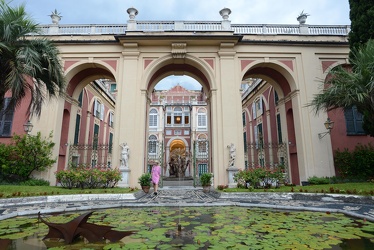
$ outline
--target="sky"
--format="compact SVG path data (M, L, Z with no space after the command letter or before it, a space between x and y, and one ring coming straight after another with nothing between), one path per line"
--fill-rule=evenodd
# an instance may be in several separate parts
M298 24L296 19L299 13L303 12L310 14L306 23L313 25L350 25L349 12L349 4L348 0L5 0L13 6L25 4L27 12L36 23L43 24L51 24L51 20L48 15L56 9L62 16L61 24L124 24L128 21L129 17L127 13L128 8L133 7L138 10L138 14L135 19L143 21L167 21L174 20L185 21L219 21L223 19L218 12L224 8L230 8L232 12L229 18L232 24ZM178 83L184 82L189 89L191 85L201 86L188 77L170 77L164 80L165 84L171 87Z

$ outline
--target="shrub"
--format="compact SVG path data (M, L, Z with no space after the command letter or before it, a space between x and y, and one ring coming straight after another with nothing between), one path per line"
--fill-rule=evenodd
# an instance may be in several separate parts
M247 187L248 182L252 187L257 188L263 187L268 188L275 184L277 187L281 181L282 182L284 178L283 168L280 167L271 169L272 168L265 168L258 166L260 167L251 168L244 170L239 170L234 176L234 181L237 182L238 187Z
M200 175L200 182L202 186L210 186L212 183L213 174L211 173L204 173Z
M339 149L334 152L334 160L335 166L339 175L343 178L353 179L357 180L358 179L369 179L374 177L374 147L369 143L368 145L364 145L360 144L356 146L354 150L351 152L346 149L340 151Z
M223 190L228 188L228 185L218 185L217 188L219 190Z
M313 185L330 184L330 178L328 177L320 177L315 176L308 178L308 180L309 184Z
M106 168L108 169L96 168L75 168L67 170L62 170L55 173L57 181L62 185L60 186L71 189L76 187L77 188L88 188L90 189L103 187L104 188L108 188L108 187L112 188L116 186L121 179L121 172L117 169L112 169Z
M151 174L149 173L145 173L141 175L138 179L138 183L142 186L150 186L151 182Z
M18 185L29 186L50 186L50 182L46 180L42 179L34 179L32 178L30 179L22 182Z
M0 160L1 174L0 179L5 179L11 183L13 182L18 183L25 180L28 180L34 171L43 171L51 167L57 160L52 159L52 151L55 144L51 141L52 137L52 131L47 138L42 138L40 131L36 135L14 135L12 138L12 144L7 145L1 144L0 147Z

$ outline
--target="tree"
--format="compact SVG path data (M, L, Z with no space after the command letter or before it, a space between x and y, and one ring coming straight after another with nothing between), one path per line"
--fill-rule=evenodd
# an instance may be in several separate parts
M360 45L364 44L370 39L374 39L374 0L349 0L350 8L351 31L349 34L349 42L351 51L358 49ZM349 57L352 58L352 52Z
M11 98L7 109L9 109L19 105L23 98L30 92L31 98L28 109L28 114L40 116L42 106L46 97L57 97L65 92L66 85L64 79L62 65L58 56L59 52L57 48L51 41L44 38L36 36L32 37L26 35L35 34L42 34L36 23L29 17L25 11L25 6L21 5L13 8L8 5L4 0L0 0L0 111L4 104L4 100L6 92L11 92Z
M330 78L327 80L325 88L320 93L316 94L311 102L308 106L312 106L317 113L321 110L327 111L339 108L346 109L356 105L358 111L363 115L363 128L367 134L374 137L374 40L369 40L366 44L352 51L351 68L340 66L333 69L330 74Z

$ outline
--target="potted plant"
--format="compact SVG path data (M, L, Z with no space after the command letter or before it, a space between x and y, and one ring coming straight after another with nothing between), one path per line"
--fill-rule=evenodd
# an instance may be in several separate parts
M302 11L297 18L297 21L299 21L299 24L305 24L307 17L311 15L307 13L304 13L304 11Z
M212 173L204 173L202 174L201 174L200 178L200 182L203 188L203 192L208 192L210 191L210 187L212 183L212 179L213 175Z
M51 17L53 25L54 24L58 24L62 17L60 12L56 11L58 10L56 8L54 11L53 10L49 16Z
M138 183L141 185L142 189L145 193L148 193L150 189L151 183L151 174L149 173L145 173L141 175L138 179Z

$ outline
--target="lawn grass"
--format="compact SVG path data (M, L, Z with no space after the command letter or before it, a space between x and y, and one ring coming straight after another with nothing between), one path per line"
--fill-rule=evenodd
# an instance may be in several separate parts
M105 188L89 189L79 189L77 188L73 189L69 189L60 187L52 186L28 186L6 185L0 185L0 198L11 198L33 196L58 195L81 194L94 194L117 193L117 194L124 193L131 193L137 190L136 189L115 187L116 188L109 188L103 189Z
M283 192L292 192L315 193L335 193L346 194L369 195L374 195L374 183L370 182L361 182L359 183L350 183L328 184L319 185L297 186L282 186L278 188L268 189L256 189L234 188L224 189L223 192Z
M12 198L32 196L58 195L79 194L92 194L131 193L139 190L138 189L128 188L122 188L118 187L114 188L86 189L69 189L53 186L28 186L6 185L0 185L0 198ZM282 186L278 188L263 189L228 188L221 191L225 192L286 192L319 193L336 193L345 194L368 195L374 195L374 183L370 182L361 182L359 183L350 183L328 184L320 185L298 186Z

